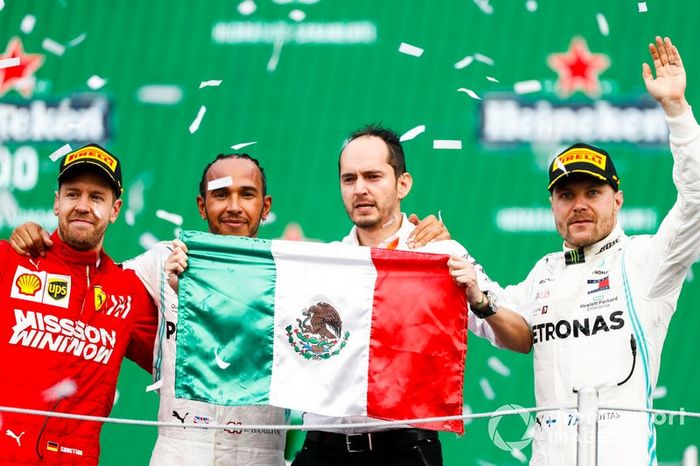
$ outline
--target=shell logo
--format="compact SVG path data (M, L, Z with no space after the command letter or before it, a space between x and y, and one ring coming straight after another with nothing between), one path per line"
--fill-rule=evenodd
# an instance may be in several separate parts
M41 280L35 275L26 273L21 275L17 278L16 283L20 293L26 295L30 296L34 296L41 287Z

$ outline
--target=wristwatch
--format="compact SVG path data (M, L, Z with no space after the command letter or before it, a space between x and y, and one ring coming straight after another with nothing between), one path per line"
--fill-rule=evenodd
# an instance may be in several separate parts
M482 292L487 299L487 304L479 303L482 304L478 307L475 305L470 307L473 313L479 318L483 319L491 316L497 313L496 312L497 305L487 291Z

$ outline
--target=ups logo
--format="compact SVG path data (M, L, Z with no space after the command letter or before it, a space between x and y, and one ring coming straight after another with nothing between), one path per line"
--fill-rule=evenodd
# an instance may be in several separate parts
M47 289L47 293L55 300L60 300L66 297L67 293L68 283L65 279L48 279Z

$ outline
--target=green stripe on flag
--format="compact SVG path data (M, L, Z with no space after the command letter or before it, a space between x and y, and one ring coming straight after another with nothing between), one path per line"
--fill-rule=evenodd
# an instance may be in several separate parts
M180 238L188 247L188 268L180 278L179 295L175 392L176 396L226 405L241 404L268 404L272 369L274 309L276 269L270 250L271 241L240 237L216 235L201 232L185 231ZM242 380L246 381L245 389L240 385Z

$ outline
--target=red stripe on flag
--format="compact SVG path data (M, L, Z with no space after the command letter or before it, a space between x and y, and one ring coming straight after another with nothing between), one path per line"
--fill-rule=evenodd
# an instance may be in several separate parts
M449 256L372 248L372 260L377 271L370 338L368 377L367 414L372 417L393 420L441 416L460 415L463 410L463 386L467 344L467 308L464 290L456 285L450 275L446 263ZM419 425L425 428L463 433L465 428L462 420Z

